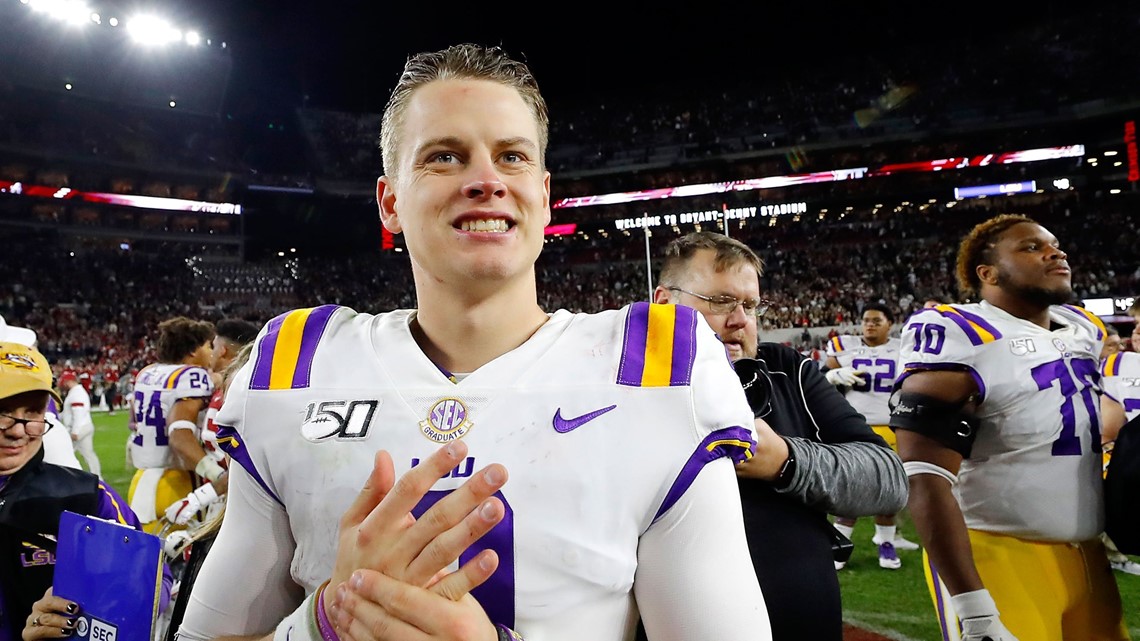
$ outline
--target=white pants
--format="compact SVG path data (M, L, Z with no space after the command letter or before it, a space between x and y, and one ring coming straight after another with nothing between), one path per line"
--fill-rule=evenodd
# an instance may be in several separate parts
M101 465L93 446L94 431L78 437L74 442L74 447L77 453L81 455L86 463L89 471L101 478Z

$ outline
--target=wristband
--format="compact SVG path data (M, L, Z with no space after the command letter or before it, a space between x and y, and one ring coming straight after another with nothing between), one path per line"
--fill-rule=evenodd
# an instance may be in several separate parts
M787 458L779 470L776 477L772 480L771 484L775 489L780 490L787 489L791 484L796 472L797 466L794 450L788 442L786 438L784 439L788 449L788 454Z
M996 604L988 590L982 589L951 596L951 603L959 619L965 619L989 616L998 616L999 614Z
M318 593L314 592L305 598L301 605L282 620L276 627L273 634L273 641L324 641L320 631L314 606L318 601Z
M318 590L318 594L315 600L316 606L316 617L321 637L323 641L339 641L339 636L331 622L328 619L325 607L323 601L323 593L331 581L326 581Z
M192 421L183 419L172 422L167 429L168 433L171 433L179 429L187 429L193 431L197 431L197 425Z
M195 472L200 476L209 480L211 483L216 481L225 473L225 469L216 461L207 454L200 459L195 468Z
M506 626L502 624L497 624L496 629L498 637L498 641L525 641L521 635Z

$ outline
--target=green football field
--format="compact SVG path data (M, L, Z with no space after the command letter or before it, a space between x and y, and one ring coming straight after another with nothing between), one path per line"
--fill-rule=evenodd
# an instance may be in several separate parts
M876 548L869 542L874 530L872 519L859 519L853 538L856 545L852 558L840 575L845 620L859 627L875 631L898 641L936 641L940 636L921 566L921 551L899 551L903 564L901 569L894 571L879 569ZM105 479L126 498L132 474L125 466L125 444L128 431L126 413L121 411L112 416L102 413L94 413L96 428L95 447L101 462ZM1126 620L1133 638L1140 641L1140 576L1115 573L1122 596ZM913 526L904 512L900 517L900 532L908 539L918 541Z

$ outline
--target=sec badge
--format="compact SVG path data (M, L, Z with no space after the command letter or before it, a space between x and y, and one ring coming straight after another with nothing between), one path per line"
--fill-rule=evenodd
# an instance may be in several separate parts
M458 399L452 398L446 398L438 401L432 406L427 418L419 423L421 433L430 440L437 443L447 443L461 438L469 432L473 425L469 418L468 410L464 403Z

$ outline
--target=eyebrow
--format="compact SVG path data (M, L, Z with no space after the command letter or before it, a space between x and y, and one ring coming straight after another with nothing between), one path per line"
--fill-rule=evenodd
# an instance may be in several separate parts
M460 138L453 136L441 136L443 137L432 138L427 140L416 149L414 157L418 157L428 149L436 147L464 148L467 146ZM495 148L526 147L531 150L537 150L537 145L527 137L519 136L495 140Z

